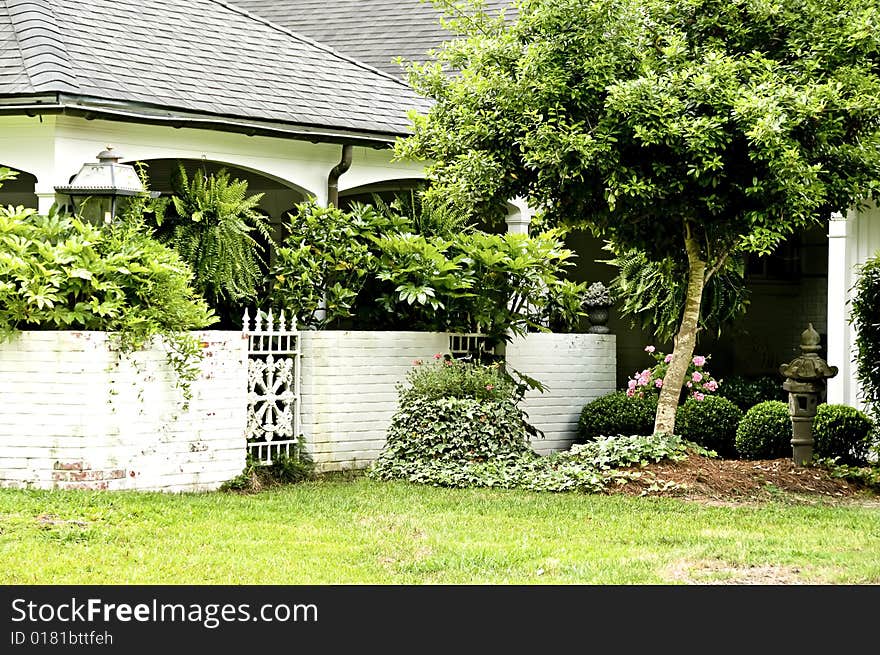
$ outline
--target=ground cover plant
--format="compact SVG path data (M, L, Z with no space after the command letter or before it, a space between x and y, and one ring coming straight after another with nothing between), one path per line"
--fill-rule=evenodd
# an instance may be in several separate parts
M365 477L321 479L247 495L227 493L179 494L70 491L0 490L0 584L561 584L816 583L867 584L880 582L880 513L875 501L844 501L834 496L813 496L811 502L792 502L761 481L762 501L700 503L674 498L617 494L554 494L495 489L450 489L402 482L378 482Z

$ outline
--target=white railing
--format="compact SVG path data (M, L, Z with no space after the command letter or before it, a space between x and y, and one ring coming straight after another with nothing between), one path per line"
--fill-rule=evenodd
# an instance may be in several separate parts
M271 309L267 312L256 310L253 322L246 308L243 317L242 331L248 338L248 387L247 392L248 412L247 437L249 452L255 460L267 465L272 463L279 452L291 457L297 454L300 431L300 340L295 318L291 318L288 325L283 309L275 319Z

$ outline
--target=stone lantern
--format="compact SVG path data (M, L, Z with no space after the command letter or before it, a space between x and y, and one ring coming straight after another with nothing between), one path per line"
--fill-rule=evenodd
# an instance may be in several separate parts
M827 379L835 376L838 372L838 368L827 364L818 354L820 350L820 336L810 323L807 329L802 333L800 347L803 353L789 363L780 366L780 372L786 379L782 386L789 394L789 412L791 417L793 432L792 443L794 464L801 466L806 465L812 460L814 442L812 428L818 405L824 393Z

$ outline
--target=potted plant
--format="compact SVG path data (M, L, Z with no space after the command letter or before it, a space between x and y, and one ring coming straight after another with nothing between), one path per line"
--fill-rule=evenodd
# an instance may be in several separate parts
M586 309L588 318L591 324L589 332L602 334L609 333L610 329L606 325L609 315L609 309L613 301L610 290L601 282L593 282L584 293L583 304Z

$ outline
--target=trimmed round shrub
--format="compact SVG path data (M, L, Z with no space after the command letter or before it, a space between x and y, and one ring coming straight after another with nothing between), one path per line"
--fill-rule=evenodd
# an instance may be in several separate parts
M737 454L743 459L773 459L791 455L792 426L787 403L779 401L766 401L756 405L747 411L740 422L736 432L735 445Z
M730 400L717 396L707 396L701 401L689 399L678 409L676 417L676 434L717 452L720 456L729 458L737 456L735 443L737 428L744 415L742 410Z
M864 464L867 460L874 436L874 425L869 416L853 407L834 404L821 404L817 409L817 414L813 424L814 452L818 457L838 457L842 463L855 465Z
M787 394L782 387L783 379L771 376L746 377L742 376L732 376L723 379L719 386L717 394L731 401L744 411L762 402L773 400L787 402Z
M625 392L619 391L601 397L586 404L581 411L578 429L579 441L589 441L601 436L632 435L653 435L658 398L656 394L648 394L643 398L627 396Z

